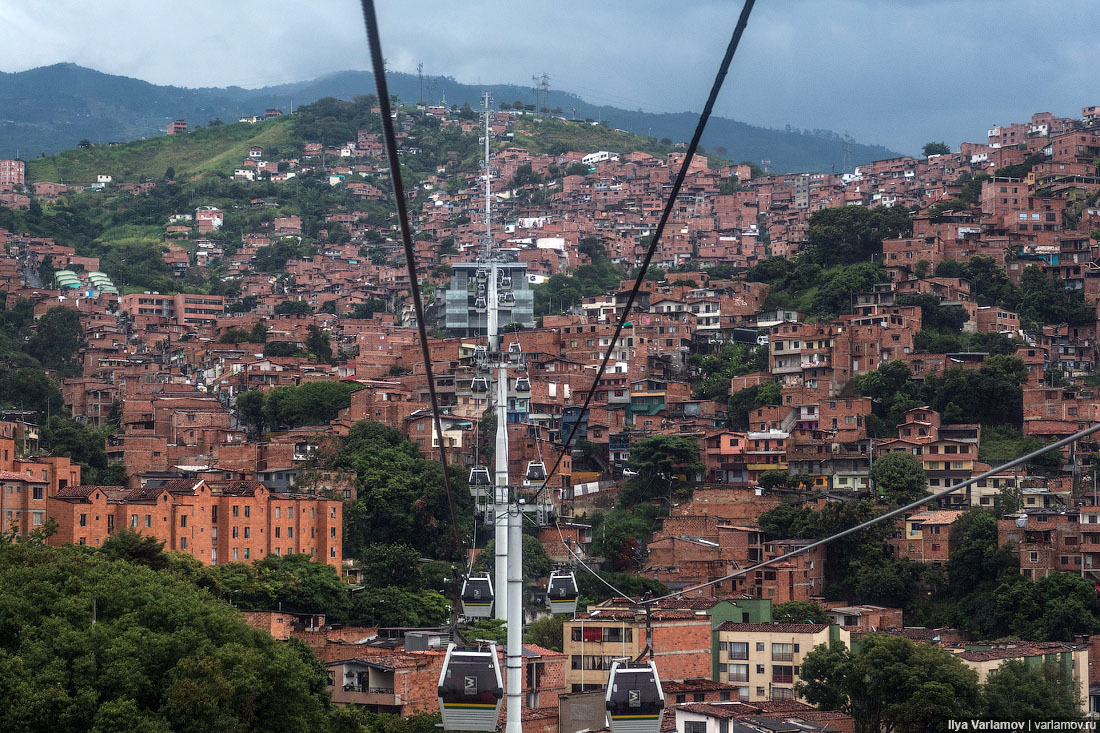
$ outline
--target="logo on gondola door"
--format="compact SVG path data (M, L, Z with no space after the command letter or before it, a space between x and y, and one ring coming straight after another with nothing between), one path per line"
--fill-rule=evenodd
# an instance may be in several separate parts
M474 588L473 595L475 599L480 599L481 595L481 593L479 589L475 589Z
M641 703L641 698L639 690L628 690L628 707L640 707Z
M464 689L466 695L476 695L478 691L477 686L477 676L464 676Z

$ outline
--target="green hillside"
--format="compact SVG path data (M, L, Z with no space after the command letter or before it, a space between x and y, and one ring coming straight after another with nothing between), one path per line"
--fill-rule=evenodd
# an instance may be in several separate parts
M521 122L515 131L514 146L524 148L536 153L558 154L568 151L579 151L587 153L603 150L620 153L640 151L662 158L676 149L673 145L660 143L655 139L643 137L630 132L612 129L603 125L595 125L582 122L570 122L549 118L536 121Z
M96 145L85 149L77 148L54 155L28 161L26 174L28 182L52 181L86 185L94 182L98 174L110 174L116 182L133 182L148 178L162 178L169 167L173 168L178 179L182 180L206 173L231 173L247 155L250 146L259 145L266 149L277 148L287 152L292 148L293 128L291 118L286 116L258 124L236 123L200 128L183 135L156 137L115 146Z

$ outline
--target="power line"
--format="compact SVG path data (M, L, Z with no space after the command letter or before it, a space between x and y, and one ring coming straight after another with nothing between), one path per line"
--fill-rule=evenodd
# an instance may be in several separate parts
M585 399L582 409L569 434L539 494L549 485L572 441L582 420L587 416L590 403L609 362L625 324L630 317L630 312L669 218L721 89L756 0L745 0L743 7L692 138L653 236L623 312L607 350Z
M379 101L385 144L395 198L415 314L433 414L435 431L439 441L440 458L456 547L461 552L465 543L460 539L453 489L448 471L445 443L426 327L424 312L416 267L416 261L393 125L383 57L373 0L362 0L362 5Z
M677 597L689 592L712 586L785 560L905 513L987 478L995 475L1002 471L1024 463L1049 451L1062 447L1100 430L1100 422L1092 426L1056 442L1045 446L935 493L833 534L827 537L810 543L803 547L739 570L717 579L686 588L679 591L645 601L644 604L655 604L659 601Z

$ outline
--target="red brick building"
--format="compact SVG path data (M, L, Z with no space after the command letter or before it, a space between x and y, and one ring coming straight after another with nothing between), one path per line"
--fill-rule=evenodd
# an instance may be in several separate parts
M178 479L159 486L130 489L118 486L69 486L46 500L46 514L57 522L58 529L49 544L85 544L100 547L109 535L123 527L164 541L166 549L188 553L208 566L231 561L258 561L269 555L306 554L339 570L342 562L342 502L311 495L274 493L258 482L235 482L217 490L201 480Z

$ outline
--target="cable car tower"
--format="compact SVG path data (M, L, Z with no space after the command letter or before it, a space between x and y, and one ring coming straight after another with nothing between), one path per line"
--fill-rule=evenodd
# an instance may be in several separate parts
M522 513L509 476L508 465L509 452L507 422L509 371L523 366L522 355L501 348L500 329L500 311L503 305L510 310L515 298L507 270L500 267L502 261L495 249L492 233L490 94L485 91L482 96L484 173L485 187L484 217L485 231L482 250L478 257L479 268L475 276L479 287L485 286L485 305L487 320L488 348L479 367L496 377L488 391L495 396L496 432L491 486L493 491L492 516L495 550L495 586L498 598L494 608L496 617L507 624L505 691L506 705L506 733L522 733L521 718L523 696L522 683L522 634L524 619L522 607Z

